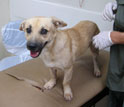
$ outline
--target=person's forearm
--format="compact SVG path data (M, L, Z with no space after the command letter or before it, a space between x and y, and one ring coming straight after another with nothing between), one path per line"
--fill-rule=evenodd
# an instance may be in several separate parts
M110 36L113 43L116 44L124 44L124 33L120 32L115 31L111 32Z

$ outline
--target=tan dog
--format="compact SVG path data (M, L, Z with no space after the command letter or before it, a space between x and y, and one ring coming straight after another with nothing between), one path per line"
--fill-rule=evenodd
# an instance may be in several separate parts
M23 22L20 27L20 30L23 30L25 33L27 41L27 47L30 51L33 58L40 56L47 67L49 67L51 74L51 78L44 86L45 89L50 89L54 87L56 83L56 75L57 69L61 69L64 73L63 87L64 91L64 96L66 100L71 100L73 97L72 91L70 86L70 82L72 78L73 69L73 65L75 62L75 60L81 57L90 46L91 51L93 54L94 69L94 73L96 76L100 76L101 74L99 68L97 64L96 57L98 54L98 50L94 48L94 47L91 42L93 36L99 33L99 30L96 24L92 22L88 21L82 21L78 23L78 24L71 28L63 30L58 30L57 28L66 26L67 24L61 20L58 19L54 17L33 17L35 18L28 19ZM42 54L41 52L42 50Z

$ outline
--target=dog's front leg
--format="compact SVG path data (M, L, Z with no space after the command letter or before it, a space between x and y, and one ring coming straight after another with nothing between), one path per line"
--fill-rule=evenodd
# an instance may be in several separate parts
M57 77L57 69L53 68L50 68L51 79L46 83L45 82L44 89L51 89L55 86Z
M69 101L72 100L73 96L72 91L70 85L70 84L72 77L73 70L73 66L70 67L66 69L64 69L64 77L63 84L64 94L64 98Z

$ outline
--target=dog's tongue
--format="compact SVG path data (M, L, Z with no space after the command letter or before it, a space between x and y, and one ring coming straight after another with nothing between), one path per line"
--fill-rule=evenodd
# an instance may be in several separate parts
M30 53L31 57L35 58L36 57L39 55L39 52L34 52L30 51Z

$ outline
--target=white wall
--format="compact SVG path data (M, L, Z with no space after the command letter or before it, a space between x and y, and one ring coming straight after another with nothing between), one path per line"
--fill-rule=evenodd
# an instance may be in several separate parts
M0 0L0 29L1 31L1 27L5 24L8 23L9 19L9 13L10 15L9 8L9 0ZM5 57L11 54L7 53L2 43L1 38L1 32L0 34L0 60Z

